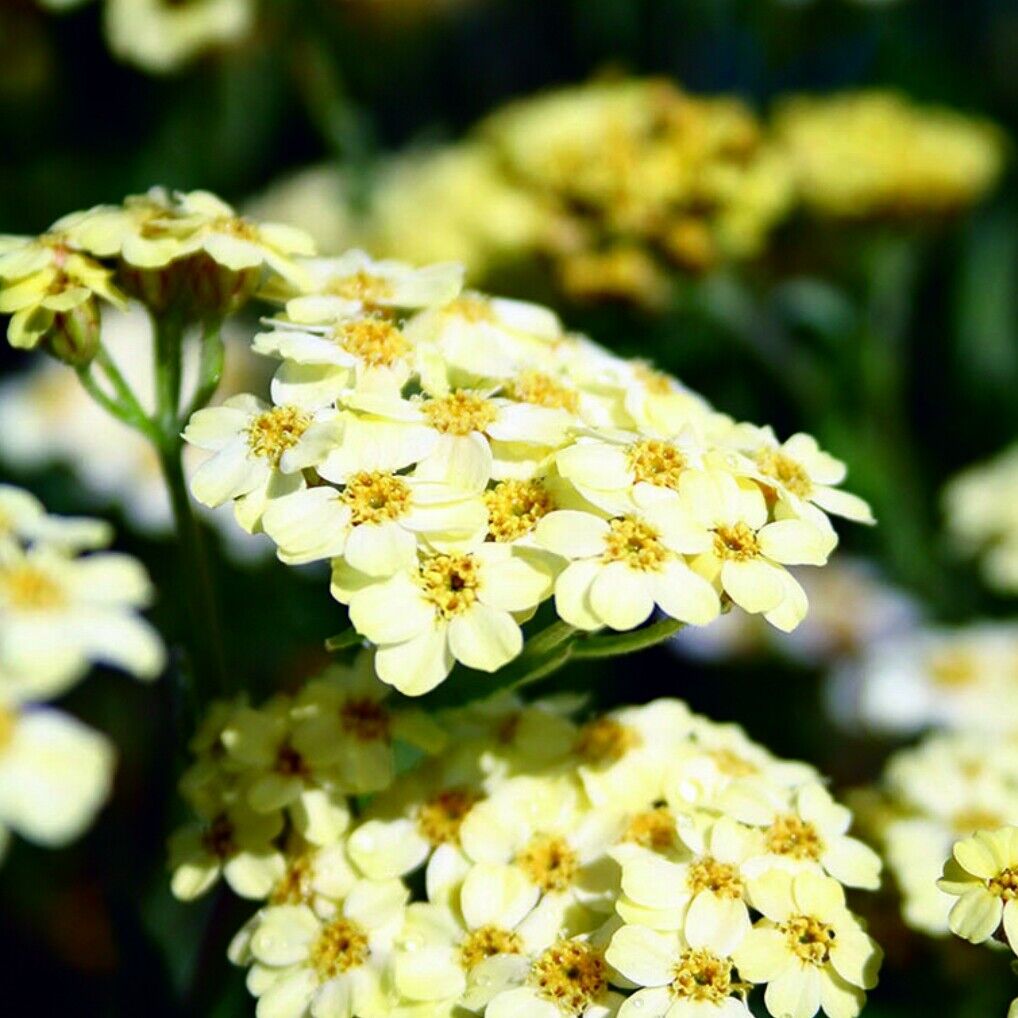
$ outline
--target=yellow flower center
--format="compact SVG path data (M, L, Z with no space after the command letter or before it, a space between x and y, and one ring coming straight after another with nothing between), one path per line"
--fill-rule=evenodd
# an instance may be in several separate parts
M201 840L203 848L211 855L220 859L224 859L232 855L236 850L233 825L226 815L221 813L214 818L203 833Z
M468 554L458 555L437 555L425 561L420 568L420 582L426 598L434 605L439 616L447 620L465 612L475 603L480 582L479 567L474 557Z
M632 472L636 482L643 482L675 490L678 486L679 479L687 466L686 457L674 446L661 440L645 440L629 446L626 453L629 468Z
M2 752L10 745L13 740L15 732L17 726L18 716L13 710L0 706L0 752Z
M497 415L496 407L488 400L473 393L462 391L457 391L447 396L439 397L425 402L421 408L429 424L439 432L456 436L465 436L473 432L480 432L493 423Z
M760 547L755 531L744 522L740 522L732 526L719 526L714 531L714 548L716 556L725 560L743 561L756 558L760 555Z
M418 814L417 822L420 833L432 846L458 842L460 829L468 813L481 797L469 789L459 788L444 790L422 805Z
M765 448L756 453L755 460L756 464L761 473L775 480L789 492L800 497L806 498L813 492L813 484L809 475L800 463L779 450L771 448Z
M665 806L656 806L650 810L638 814L632 818L622 838L624 842L636 844L656 852L663 853L675 848L678 842L675 815Z
M253 454L268 460L277 467L284 452L295 445L311 423L312 419L310 415L293 406L281 406L272 408L258 415L251 421L246 430L249 448Z
M1018 897L1018 870L1009 867L1002 870L987 882L987 888L990 893L1006 901L1011 901Z
M484 494L484 499L489 515L488 534L497 542L510 542L524 536L531 531L540 519L554 509L554 500L539 480L520 480L510 479L499 482L495 487Z
M732 778L750 776L759 772L759 767L727 748L705 750L705 755L712 759L720 772L725 775Z
M391 720L389 712L381 703L368 697L347 699L340 708L340 722L344 731L361 742L386 741L390 738Z
M567 1015L579 1015L602 996L608 990L607 967L602 952L584 941L574 940L561 940L543 952L532 966L530 981L540 996L554 1003Z
M692 862L687 873L687 884L691 892L695 894L709 890L720 897L734 900L743 898L744 885L736 867L730 864L718 861L709 855Z
M397 519L405 515L411 509L412 491L408 483L401 477L384 472L360 472L349 479L340 497L351 510L353 524L376 523Z
M946 689L957 689L969 686L979 679L979 668L972 655L962 650L952 650L948 649L935 654L929 662L929 673L934 684Z
M639 732L610 718L602 717L587 723L580 731L574 751L582 760L591 765L602 765L616 762L632 749L640 745L642 740Z
M24 611L48 611L58 609L66 604L66 596L60 585L49 574L28 563L15 565L0 573L0 587L6 594L6 598L10 607Z
M321 981L326 981L363 964L369 955L368 938L359 925L348 919L340 918L324 926L315 942L311 946L309 957L312 968L316 971Z
M272 890L269 900L272 905L282 905L287 904L296 905L306 902L311 897L312 891L311 883L313 876L313 868L311 855L301 854L289 862L285 873Z
M513 931L509 931L488 924L470 932L460 945L459 954L460 964L464 970L470 971L482 961L500 954L517 955L523 953L523 942L521 936Z
M358 271L348 276L330 279L323 292L349 300L356 300L366 304L390 298L393 292L391 284L387 281L362 270Z
M579 397L577 392L548 375L535 371L526 371L508 386L508 394L515 400L554 409L563 409L573 413L577 412L579 405Z
M665 373L657 371L646 365L638 365L634 373L637 381L641 383L648 394L656 396L664 396L669 395L674 391L671 378Z
M670 991L674 997L719 1004L738 986L733 986L732 974L733 965L730 959L720 957L705 949L691 949L683 952L674 968Z
M668 551L660 541L657 531L641 520L627 517L609 520L610 531L605 540L605 551L602 557L603 562L623 562L633 569L646 572L659 571L670 556Z
M777 818L767 830L765 836L768 851L774 854L789 856L794 859L818 861L823 854L824 844L814 825L793 815L785 815Z
M490 322L496 322L497 318L486 299L478 296L468 295L461 295L446 305L444 309L445 313L455 315L471 323Z
M778 927L786 936L786 942L790 950L805 963L821 967L828 962L831 948L836 937L836 932L832 927L811 916L795 915Z
M563 837L556 835L540 834L533 837L516 857L516 862L533 884L546 893L561 892L569 888L576 877L579 867L578 857Z
M375 317L350 322L337 326L334 332L335 340L342 348L371 366L391 366L406 356L412 347L395 324L385 318Z

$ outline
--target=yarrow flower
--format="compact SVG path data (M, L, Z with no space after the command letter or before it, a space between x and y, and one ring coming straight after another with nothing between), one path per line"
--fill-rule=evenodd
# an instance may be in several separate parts
M1010 448L988 461L968 468L952 479L942 493L948 532L960 553L977 557L982 574L987 584L1005 594L1018 593L1018 474L1018 448Z
M279 361L268 404L246 394L194 415L183 433L189 442L215 454L194 475L193 494L207 506L232 501L243 528L268 533L285 563L332 562L332 595L347 607L354 630L379 649L374 663L382 680L413 696L427 692L446 679L455 664L493 672L517 658L526 644L521 627L552 597L559 617L579 633L637 628L657 610L684 624L705 625L734 604L788 631L806 614L806 596L786 566L824 565L837 540L825 510L870 522L866 504L836 489L846 469L803 434L780 446L771 431L735 423L669 377L564 332L555 314L538 305L461 290L462 271L452 264L418 268L354 252L300 263L305 293L278 283L269 291L285 303L255 340L254 350Z
M756 801L765 813L777 799L810 802L811 818L840 811L821 790L812 768L774 759L737 729L696 717L679 701L664 700L575 721L564 702L522 703L509 694L435 715L443 741L404 721L402 731L424 750L401 774L344 775L304 757L303 746L331 744L345 721L357 722L349 737L389 751L400 709L384 707L366 650L351 670L335 670L287 699L274 698L258 708L227 702L213 707L194 740L195 762L181 786L192 807L217 815L200 842L188 832L173 841L191 845L190 860L176 857L175 892L204 891L221 871L238 893L264 902L231 943L230 959L248 969L248 985L263 1016L334 1014L347 1017L483 1014L489 1017L608 1018L612 1015L747 1018L751 985L765 983L764 1000L774 1018L809 1018L821 1007L830 1018L855 1018L874 980L881 953L846 906L841 882L824 873L820 855L798 857L793 868L767 848L770 833L739 817ZM263 829L260 848L241 800L265 778L231 755L232 731L255 728L255 715L274 731L283 717L288 733L277 753L308 796L323 795L338 809L356 794L358 818L317 827L312 842L292 811L283 814L281 827ZM833 827L820 818L810 838L803 820L800 842L839 853L843 817ZM869 875L850 882L873 886Z
M94 664L116 665L140 678L153 679L162 668L165 653L156 633L133 611L150 601L150 584L140 564L127 556L96 550L110 543L112 530L102 521L50 516L39 501L22 489L0 484L0 855L12 831L38 844L56 847L76 838L89 825L109 793L115 756L108 738L42 701L61 695L79 681Z

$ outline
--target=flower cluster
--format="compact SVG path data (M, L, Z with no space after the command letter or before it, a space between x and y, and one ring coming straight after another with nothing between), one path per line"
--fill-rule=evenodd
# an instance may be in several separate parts
M657 610L682 623L704 625L732 604L791 631L807 612L806 596L786 565L823 565L837 541L827 511L868 522L866 503L836 488L846 469L803 433L781 444L769 429L734 423L670 378L563 331L555 315L541 306L461 291L461 270L451 263L418 269L353 253L302 263L315 291L291 299L254 342L254 350L282 361L271 384L272 404L246 394L194 414L183 437L214 454L193 476L192 492L209 507L233 500L242 527L267 532L288 564L331 560L333 596L348 607L354 629L378 648L378 675L411 696L427 692L445 679L455 663L492 673L518 656L524 645L520 625L550 598L560 619L579 632L635 629Z
M982 732L933 733L915 747L899 751L889 761L875 795L860 800L857 812L871 835L882 846L882 854L894 876L903 897L902 912L907 924L930 934L946 934L952 899L936 885L944 862L956 840L1018 821L1018 741L1013 734L996 736L993 753L987 753L987 735Z
M43 342L55 356L79 368L94 359L100 347L100 300L125 308L127 294L139 298L152 312L200 321L216 320L241 308L268 275L278 274L296 285L305 280L293 257L313 254L313 242L299 230L281 224L255 223L237 215L232 208L208 192L171 193L157 187L145 194L127 197L121 206L100 206L65 216L39 237L0 237L0 313L11 313L7 336L13 346L33 347Z
M938 885L944 893L958 899L952 907L949 918L950 929L956 935L974 944L984 943L992 938L1004 941L1014 954L1018 955L1018 828L1010 825L993 830L982 830L954 845ZM1018 997L1009 1007L1008 1018L1018 1016Z
M1009 622L984 622L954 629L919 627L890 639L875 641L860 657L844 665L834 679L841 688L842 706L867 728L889 732L913 732L927 727L988 733L1018 733L1018 626Z
M147 577L139 563L125 555L94 551L108 544L112 534L101 521L50 516L33 496L21 489L4 485L0 487L0 853L12 830L33 841L54 846L75 838L88 824L108 794L114 751L105 738L59 710L42 705L73 687L94 663L113 665L143 679L155 678L163 666L163 647L153 630L133 612L148 601L151 593Z
M971 467L954 478L944 491L944 504L949 532L960 550L971 555L979 553L982 573L989 584L1004 593L1018 594L1018 448L1011 448L986 463Z
M808 209L823 216L852 219L896 219L953 214L971 207L993 187L1003 167L1002 133L993 125L945 109L919 107L895 92L869 91L822 97L794 97L785 101L774 116L773 131L788 153L801 199Z
M196 760L181 784L202 822L173 837L174 890L185 898L205 891L221 872L237 892L265 902L230 945L231 960L246 967L260 1017L485 1014L489 1017L748 1016L747 993L760 984L771 1015L808 1018L821 1008L832 1018L856 1016L875 977L881 953L845 904L844 887L874 888L880 860L847 833L850 812L834 802L810 766L774 759L736 727L709 723L673 699L620 709L578 724L565 701L524 705L508 694L440 714L435 723L391 703L364 651L351 670L336 668L291 697L276 697L257 709L240 703L215 705L194 742ZM421 761L396 773L395 758Z

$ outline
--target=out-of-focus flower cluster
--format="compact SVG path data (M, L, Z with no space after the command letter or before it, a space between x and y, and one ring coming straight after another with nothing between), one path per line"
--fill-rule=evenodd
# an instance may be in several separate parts
M381 164L370 189L367 216L329 212L348 188L339 171L322 168L275 188L265 213L294 221L315 235L324 251L337 251L356 242L376 254L420 262L461 259L475 284L535 259L550 263L568 297L620 299L654 308L667 298L669 279L677 273L698 273L763 254L775 227L798 211L825 220L895 220L899 225L966 210L993 188L1003 164L1003 138L994 126L953 112L919 106L895 92L870 91L823 98L795 97L780 102L774 117L761 121L735 98L692 96L666 80L627 79L574 86L517 101L486 118L460 143L403 154Z
M153 679L161 670L165 653L156 632L135 613L151 599L150 583L140 563L125 555L98 551L113 537L107 525L97 520L49 516L32 494L4 484L0 488L0 854L12 831L40 844L59 845L77 836L88 824L108 794L114 753L106 738L60 711L43 705L78 683L95 663L115 666L143 679Z
M992 830L982 830L954 845L938 885L941 891L957 900L952 907L949 918L950 929L956 935L974 944L984 943L992 939L1006 943L1014 955L1018 955L1018 837L1018 826L1012 824ZM1018 997L1009 1007L1008 1018L1018 1016Z
M916 106L896 93L875 91L840 94L828 97L794 97L779 106L772 125L777 138L786 148L800 198L809 210L824 216L852 219L906 219L947 215L967 209L995 184L1002 170L1002 134L994 125L941 108Z
M289 564L331 560L333 597L348 606L355 631L378 647L378 675L410 696L425 693L444 680L456 662L491 673L516 658L524 647L520 625L552 596L558 617L579 632L635 629L657 610L683 623L705 625L733 604L787 632L807 613L806 596L786 565L823 565L838 540L826 512L868 522L866 503L836 488L846 469L802 433L781 444L769 429L733 422L674 380L639 362L622 360L583 337L565 334L553 313L538 305L461 292L461 269L448 263L415 270L399 262L375 262L357 250L337 258L303 262L313 292L292 298L254 341L254 350L281 361L271 386L272 404L244 394L193 415L185 439L215 454L193 475L192 492L207 506L233 501L238 522L248 531L265 530Z
M993 587L1007 594L1018 594L1018 448L1012 448L985 463L967 469L951 481L944 492L944 504L948 530L963 553L980 556L980 564L985 579Z
M672 699L621 709L577 724L563 701L524 705L508 694L429 718L390 699L364 651L352 668L334 668L292 696L276 696L258 708L239 703L215 705L193 742L196 759L180 786L198 820L172 838L173 887L180 897L197 897L223 875L237 893L264 903L230 945L231 960L246 967L260 1018L486 1015L490 1017L750 1016L745 997L758 984L771 1015L808 1018L822 1008L831 1018L853 1018L876 979L881 953L845 904L844 887L876 888L880 860L847 832L851 814L833 801L811 766L775 759L734 726L713 724Z

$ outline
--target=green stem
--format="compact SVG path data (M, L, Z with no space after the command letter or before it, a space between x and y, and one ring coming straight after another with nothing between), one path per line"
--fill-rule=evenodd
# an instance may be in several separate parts
M610 657L634 652L654 646L667 640L683 627L684 623L670 617L642 628L629 632L610 635L585 637L577 641L572 648L572 657L580 659Z
M194 513L181 463L182 441L170 442L165 436L160 458L163 475L170 498L177 538L180 546L180 570L186 605L184 637L189 649L191 665L198 682L194 697L199 704L213 695L224 695L232 692L225 667L218 608L213 592L212 580L205 549L204 535Z
M172 312L154 319L156 398L157 396L156 419L162 432L163 442L172 442L180 429L179 424L183 320Z
M201 340L201 351L199 367L199 379L194 393L180 421L185 424L195 412L207 406L218 388L223 372L225 355L224 346L221 335L221 320L212 320L204 323Z
M347 649L363 642L363 638L351 625L349 628L326 639L325 644L326 651L335 652Z

